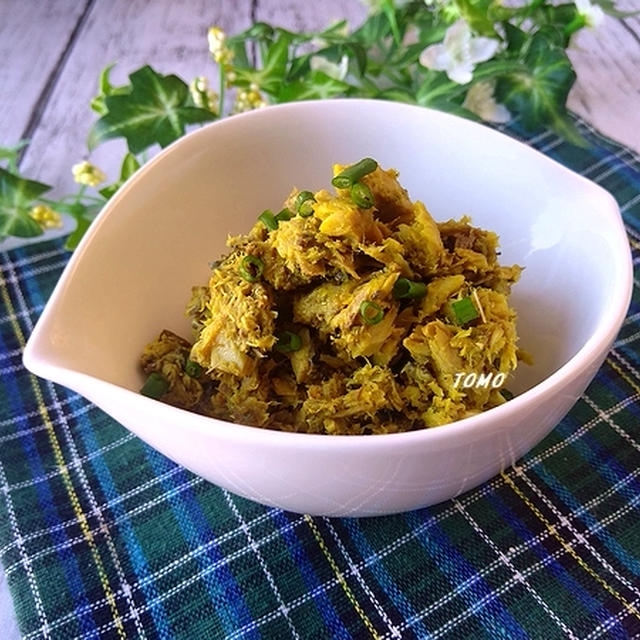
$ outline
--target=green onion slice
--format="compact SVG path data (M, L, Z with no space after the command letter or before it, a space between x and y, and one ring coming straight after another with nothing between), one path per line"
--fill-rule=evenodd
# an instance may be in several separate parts
M198 378L202 373L203 369L201 365L191 359L187 359L184 368L186 374L193 378Z
M367 209L375 205L375 201L374 197L368 186L361 182L357 182L351 186L350 192L351 196L354 203L360 208Z
M269 230L273 230L277 229L278 225L278 221L271 210L267 209L268 210L263 211L257 219L264 224Z
M242 259L239 271L240 276L247 281L252 283L257 281L261 276L264 270L264 262L259 258L252 255L247 255Z
M344 189L349 188L363 177L372 172L378 167L378 163L374 159L367 157L352 165L343 170L343 171L332 178L332 185L337 188Z
M314 196L311 191L306 190L300 192L296 197L294 204L296 210L298 214L302 217L308 217L313 214L313 205L316 201Z
M384 311L378 304L372 301L363 301L360 306L359 311L361 317L365 324L374 325L380 322L384 316Z
M158 399L166 393L169 389L169 381L164 376L157 372L152 372L149 376L140 390L141 394L154 399Z
M426 293L426 284L422 282L413 281L403 277L395 282L393 289L393 296L397 299L415 299L423 297Z
M299 350L302 345L302 338L297 334L290 331L283 331L278 336L278 341L276 344L276 349L282 352L293 352Z
M511 400L514 396L512 392L505 388L504 388L500 390L500 393L504 398L507 401Z
M276 214L275 218L276 222L286 221L291 219L293 216L292 212L287 208L285 207L277 214Z
M451 306L456 319L457 324L463 325L479 317L479 314L470 297L468 296L457 301L452 302Z

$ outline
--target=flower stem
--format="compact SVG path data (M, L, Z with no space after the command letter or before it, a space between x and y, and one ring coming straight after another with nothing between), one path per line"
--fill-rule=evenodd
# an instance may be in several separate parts
M226 86L226 71L224 63L220 63L219 66L220 81L219 98L219 119L222 119L224 116L225 92Z

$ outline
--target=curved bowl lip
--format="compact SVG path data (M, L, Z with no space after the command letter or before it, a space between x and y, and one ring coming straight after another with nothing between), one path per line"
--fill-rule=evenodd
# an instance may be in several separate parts
M227 440L250 440L255 442L296 446L321 445L332 450L345 447L370 448L384 447L392 443L399 446L442 442L475 434L494 423L508 428L511 417L525 407L541 403L576 373L597 364L604 358L622 325L630 303L633 284L633 268L630 251L618 205L612 195L600 186L526 144L489 126L448 113L420 106L374 99L352 98L338 98L295 102L275 105L216 121L188 133L164 148L127 181L101 211L73 254L53 292L25 347L23 358L26 367L36 374L40 373L85 395L87 380L96 381L137 397L139 402L160 405L162 411L173 413L190 427L216 438L223 437ZM611 296L609 316L600 319L594 332L576 354L548 377L506 403L483 412L442 426L447 428L425 428L407 432L360 435L336 435L281 431L226 421L201 415L144 397L131 390L78 371L39 360L35 351L39 330L53 311L56 300L68 285L74 271L98 233L101 225L135 184L153 170L155 165L177 150L193 143L196 137L210 135L214 129L240 126L244 119L275 117L278 112L291 112L330 108L336 109L346 105L350 108L370 108L421 112L430 117L457 122L457 126L482 127L486 135L509 139L509 143L520 148L523 153L535 155L542 161L556 165L556 169L572 176L574 180L584 181L609 199L614 213L604 212L611 219L610 234L614 233L622 251L618 266L621 275ZM93 401L99 404L99 398L94 396ZM73 384L83 379L85 384ZM217 427L211 430L212 420Z

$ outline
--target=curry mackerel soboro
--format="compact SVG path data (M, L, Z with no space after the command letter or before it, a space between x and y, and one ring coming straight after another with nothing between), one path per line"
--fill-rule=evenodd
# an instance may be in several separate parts
M372 158L366 158L350 166L333 166L335 193L292 190L280 212L264 211L248 234L228 239L230 254L213 264L208 285L194 287L187 308L195 334L192 342L165 330L143 350L141 365L148 378L141 392L176 406L237 423L285 430L332 434L388 433L443 425L504 403L508 395L501 385L459 386L460 375L471 373L503 382L526 355L517 348L516 313L508 304L510 289L520 276L521 266L500 266L497 257L498 235L472 226L468 217L436 223L420 201L412 202L393 169L382 170Z

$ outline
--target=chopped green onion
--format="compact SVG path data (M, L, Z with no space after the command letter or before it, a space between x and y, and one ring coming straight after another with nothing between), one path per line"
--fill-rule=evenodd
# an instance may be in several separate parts
M513 399L514 395L512 392L505 388L504 388L500 390L500 394L503 396L506 401Z
M365 158L348 167L334 177L331 182L334 187L342 189L350 188L364 176L372 172L378 167L378 163L373 158Z
M202 373L203 369L201 365L191 359L187 359L184 368L186 374L193 378L198 378Z
M393 289L393 296L397 299L403 299L412 298L416 299L424 296L426 292L426 283L413 281L403 277L395 282Z
M296 210L298 214L302 217L308 217L313 214L313 205L316 201L314 196L311 191L306 190L300 192L296 197L294 204Z
M361 317L366 324L373 325L379 323L383 319L384 313L383 309L377 303L370 301L363 301L360 306L359 311Z
M285 207L277 214L276 214L275 218L276 222L286 221L291 219L293 216L292 212L287 208Z
M141 394L151 398L158 399L169 390L169 381L164 376L157 372L152 372L149 376L140 390Z
M258 218L269 230L275 230L278 228L279 222L284 221L291 219L292 215L291 211L287 208L283 208L278 214L274 215L272 211L268 209L264 211Z
M278 341L276 345L276 349L282 352L293 352L299 350L302 345L302 338L297 334L290 331L283 331L278 336Z
M239 273L242 278L249 282L255 282L260 278L264 270L264 262L259 258L252 255L246 255L241 262Z
M452 302L451 306L456 319L457 324L463 325L479 317L479 314L470 297L468 296L457 301Z
M374 197L368 186L361 182L357 182L351 186L350 192L351 196L354 203L360 208L367 209L375 205Z
M276 217L271 210L267 209L268 210L263 211L257 219L264 224L269 230L273 230L277 229L278 225L278 221Z

